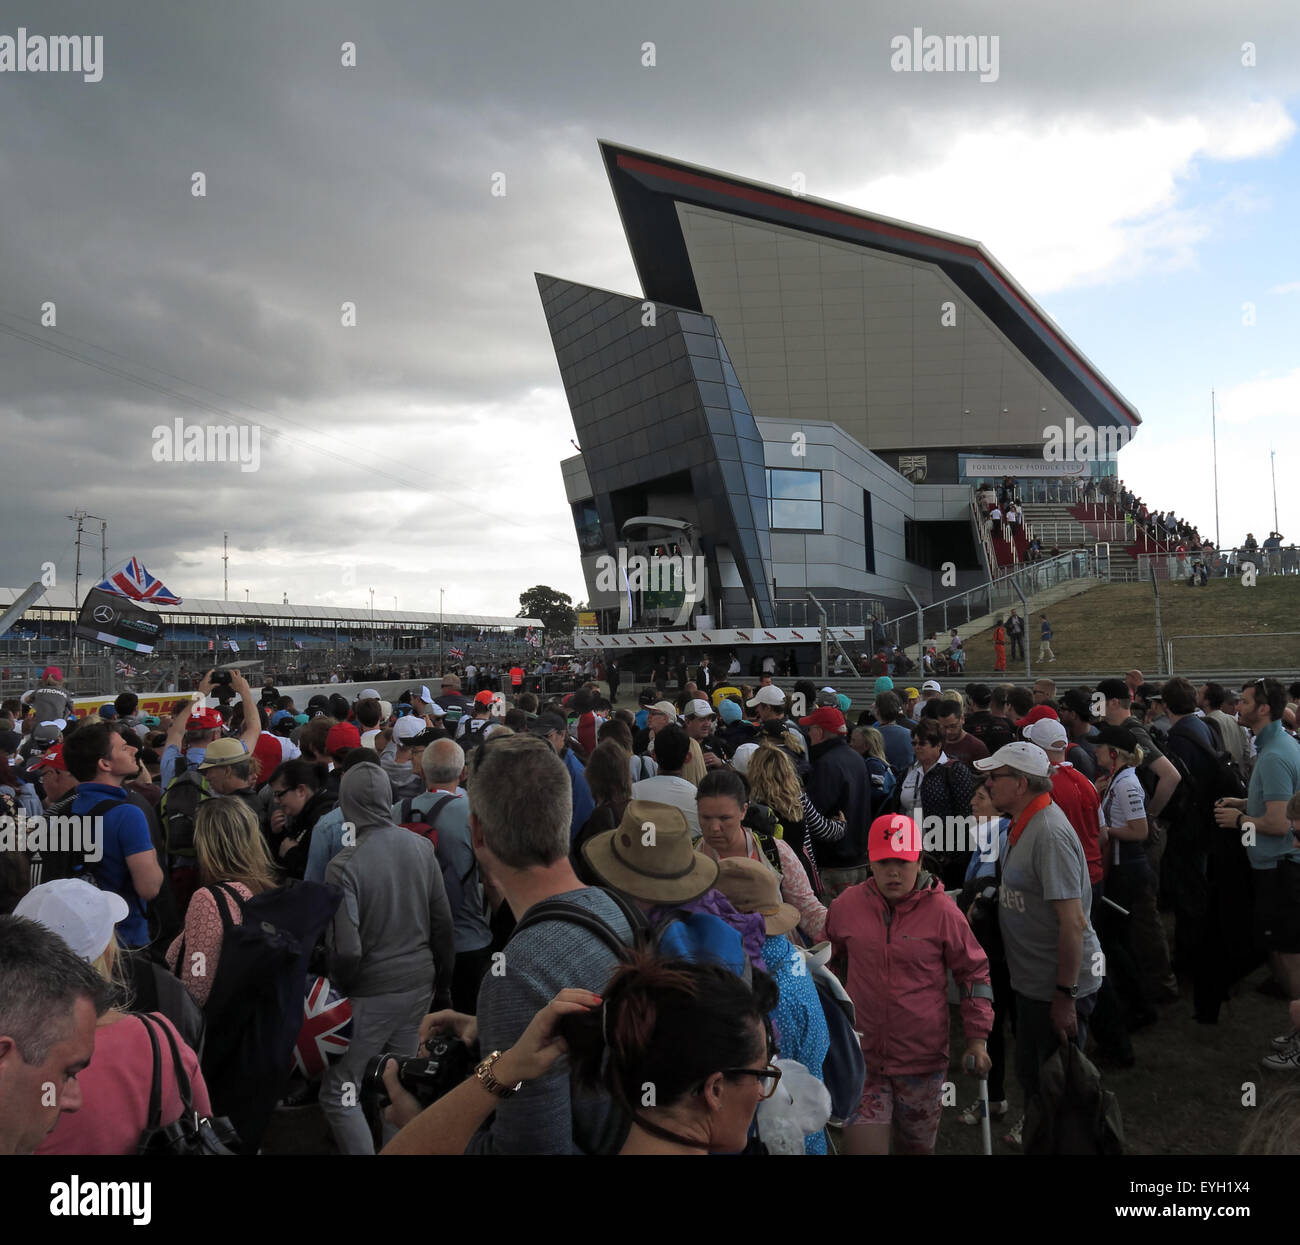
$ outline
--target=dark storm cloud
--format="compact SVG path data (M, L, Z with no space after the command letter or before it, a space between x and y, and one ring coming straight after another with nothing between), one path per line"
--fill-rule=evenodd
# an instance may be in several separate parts
M382 566L397 522L434 577L459 562L482 607L506 608L526 582L506 578L509 560L576 593L582 589L557 465L572 436L532 275L538 269L633 293L638 290L594 140L601 136L778 183L803 170L815 194L922 162L973 108L983 116L1176 114L1219 92L1273 91L1294 62L1294 22L1280 5L1239 6L1231 16L1169 2L1045 11L1039 4L934 6L933 16L847 3L524 4L403 3L5 5L0 30L104 35L104 81L90 86L69 75L0 75L0 273L0 322L202 398L214 413L0 333L0 411L39 488L6 490L0 510L8 537L0 581L25 584L51 542L67 547L73 505L112 516L113 548L158 565L209 567L192 595L212 592L210 551L226 527L246 551L299 550L303 592L310 591L311 557L346 548ZM151 461L151 429L174 418L219 420L221 410L267 423L261 472ZM928 32L998 34L1000 80L890 73L889 40L920 25ZM1241 88L1240 43L1256 40L1260 64ZM59 335L37 326L45 301L57 304ZM339 65L344 40L357 42L357 69ZM356 302L358 327L340 327L342 302ZM193 172L207 175L207 197L190 195ZM655 43L655 67L641 66L644 42ZM505 197L490 194L493 174L505 173ZM73 337L119 353L98 355Z

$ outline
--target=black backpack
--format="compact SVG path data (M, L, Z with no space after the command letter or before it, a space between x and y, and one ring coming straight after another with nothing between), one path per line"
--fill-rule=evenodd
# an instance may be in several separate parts
M195 820L199 804L212 796L205 779L197 770L186 769L175 776L164 792L160 805L167 858L166 868L173 868L178 863L193 865L197 863L196 851L194 846Z
M1118 1155L1124 1153L1124 1138L1121 1114L1114 1094L1102 1087L1100 1073L1074 1043L1056 1049L1040 1070L1038 1091L1027 1104L1023 1136L1024 1154L1079 1155Z
M223 935L216 975L205 1009L208 1035L201 1065L215 1115L228 1117L238 1134L245 1153L255 1153L290 1074L293 1048L302 1023L303 999L310 955L342 899L342 890L333 884L293 881L245 900L225 882L209 888L222 921ZM176 959L176 975L182 974L186 953L183 939ZM236 909L243 915L237 926L231 914Z

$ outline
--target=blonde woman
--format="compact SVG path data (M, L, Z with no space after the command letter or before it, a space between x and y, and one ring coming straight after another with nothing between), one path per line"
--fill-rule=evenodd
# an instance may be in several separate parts
M853 729L850 736L850 746L863 757L871 780L871 818L877 816L883 804L893 793L897 780L889 764L885 751L884 739L879 730L871 726L861 725Z
M815 892L820 895L822 888L816 867L816 845L840 842L846 833L846 824L842 814L836 819L827 818L817 809L800 782L788 753L766 740L751 758L746 773L751 799L770 807L784 828L784 841L796 852Z
M82 1102L79 1110L61 1113L53 1130L34 1151L38 1154L81 1155L133 1155L148 1123L154 1062L149 1032L144 1021L125 1010L129 999L114 926L129 913L122 897L78 879L60 879L36 887L19 902L13 914L29 918L62 937L76 954L91 964L116 990L118 1003L97 1020L93 1060L77 1076ZM154 1013L150 1018L170 1031L189 1079L194 1108L205 1116L211 1113L209 1096L196 1055L167 1018ZM155 1034L159 1043L162 1093L160 1123L165 1126L179 1119L183 1108L170 1050L162 1033Z
M277 886L276 872L255 815L244 800L236 796L211 799L201 803L195 817L195 844L201 888L194 893L187 911L184 931L170 945L166 957L168 965L176 970L179 955L185 953L178 975L200 1007L206 1004L214 982L221 951L223 925L217 905L216 883L226 883L244 899ZM233 924L239 924L243 917L238 907L222 895Z

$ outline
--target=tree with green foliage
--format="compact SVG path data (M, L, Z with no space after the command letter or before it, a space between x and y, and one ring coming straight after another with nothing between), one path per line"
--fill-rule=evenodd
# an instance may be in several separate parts
M520 610L517 617L528 617L540 619L546 631L555 635L572 633L577 623L577 613L573 607L571 597L547 586L538 585L520 594Z

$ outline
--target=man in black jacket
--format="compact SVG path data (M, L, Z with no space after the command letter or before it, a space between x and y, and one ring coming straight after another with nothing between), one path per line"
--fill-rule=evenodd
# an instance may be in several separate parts
M870 875L866 840L871 804L870 776L862 757L848 746L846 725L842 711L824 705L798 723L809 733L811 769L807 779L808 795L819 812L829 818L843 812L846 823L845 836L837 842L823 844L819 850L822 880L829 900Z

